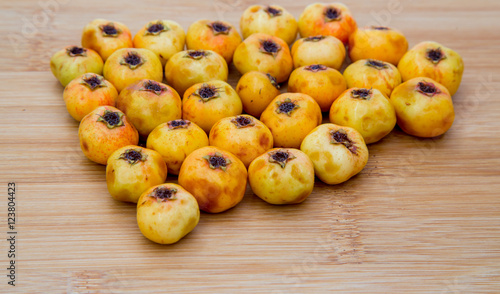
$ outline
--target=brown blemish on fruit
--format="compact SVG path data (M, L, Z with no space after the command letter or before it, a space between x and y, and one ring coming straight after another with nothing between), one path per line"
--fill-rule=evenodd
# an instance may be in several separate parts
M270 140L269 139L267 135L263 134L259 137L259 142L260 146L264 146L264 147L268 145Z
M349 137L347 133L344 129L338 129L337 131L333 130L330 131L330 135L331 139L330 143L333 144L341 144L345 146L352 153L356 155L357 155L357 148L355 144Z
M82 141L82 147L86 150L84 151L89 151L89 149L88 145L86 141Z

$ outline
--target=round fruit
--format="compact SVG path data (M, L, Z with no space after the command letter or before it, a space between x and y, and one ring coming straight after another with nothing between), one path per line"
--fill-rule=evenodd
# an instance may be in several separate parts
M103 62L98 53L93 50L75 46L69 46L55 53L52 57L50 63L51 70L54 76L60 81L61 85L65 87L67 85L74 79L86 73L91 73L102 74Z
M316 176L322 181L328 184L339 184L346 181L361 171L365 166L368 160L368 150L361 134L354 129L349 127L332 124L322 124L309 133L300 146L300 150L307 154L313 163Z
M325 4L321 3L315 3L306 7L299 18L298 25L301 37L309 37L321 35L328 36L333 36L337 38L345 44L347 44L349 36L356 30L357 25L348 8L344 5L340 3Z
M346 83L341 73L334 69L320 64L315 64L313 65L305 66L295 69L290 76L288 84L288 91L294 93L296 92L306 94L312 97L319 105L322 111L329 111L332 104L342 92L346 91Z
M256 158L250 165L248 172L249 183L254 193L263 200L271 204L294 204L303 202L309 196L313 190L315 177L313 163L306 154L299 150L295 149L280 149L276 148L265 153Z
M256 33L244 40L237 48L234 54L234 64L238 71L242 74L252 71L259 71L264 73L268 73L275 77L278 83L286 81L293 68L293 63L288 44L281 39L271 35L260 33Z
M345 59L346 53L344 44L336 38L332 36L313 36L311 37L303 38L296 41L292 47L291 51L295 69L296 68L316 64L321 64L335 69L340 70Z
M89 113L99 106L109 105L110 106L115 106L115 101L118 95L117 91L113 85L108 81L107 81L100 75L92 73L86 73L72 81L64 88L63 96L68 112L75 120L80 121Z
M136 203L143 192L151 187L164 183L167 177L167 167L160 154L155 151L133 145L129 145L116 150L108 159L106 169L106 179L108 190L112 197L117 200Z
M197 202L195 198L181 186L170 183L166 183L149 189L142 194L137 203L137 221L140 231L147 239L160 244L172 244L177 242L193 230L199 222L200 214Z
M343 93L331 106L329 117L331 123L343 126L348 126L357 130L363 137L366 144L377 142L391 132L396 123L396 116L394 108L387 97L377 89L355 88L351 88Z
M403 81L407 81L417 77L428 77L445 86L452 96L456 93L460 85L464 68L464 64L460 55L454 51L435 42L421 42L407 52L401 59L398 65Z
M275 36L280 38L290 45L296 39L298 27L297 22L293 15L292 15L282 7L277 5L261 6L263 5L252 5L245 10L240 20L240 26L244 39L255 33L263 33Z
M308 133L322 122L322 115L320 107L315 100L308 95L299 93L287 93L277 96L264 111L261 116L261 120L271 131L273 135L274 146L279 147L298 148L304 138Z
M211 129L209 136L209 144L230 152L238 157L247 168L255 158L273 147L273 136L269 129L261 122L255 118L249 115L241 115L237 116L227 117L218 121Z
M185 91L183 99L183 118L191 121L195 123L208 133L214 124L219 120L226 117L238 115L242 113L242 103L236 91L226 82L214 80L209 82L196 84Z
M147 23L134 37L133 42L135 48L143 48L148 49L155 53L161 62L162 66L165 66L168 60L175 54L183 50L185 43L185 33L182 27L177 22L169 20L158 20Z
M245 193L247 182L247 172L243 163L234 155L217 147L207 146L194 151L186 158L181 168L178 179L179 184L186 188L197 200L201 210L211 213L217 213L225 211L237 205L243 198Z
M152 130L157 126L161 124L173 120L182 118L182 102L180 97L174 89L162 83L145 79L131 85L121 91L119 96L116 101L116 107L124 112L142 137L147 137Z
M195 124L187 120L178 119L158 125L149 135L147 139L147 148L154 150L161 154L166 164L167 164L168 172L173 174L178 175L183 162L188 155L195 150L209 145L208 137L205 131Z
M170 58L165 67L165 78L168 84L172 86L180 95L183 95L186 90L194 84L217 80L227 81L228 75L228 67L223 57L213 51L207 50L189 50L180 52Z
M386 27L376 26L364 28L358 29L349 36L349 53L350 59L354 62L363 59L374 59L391 63L397 65L402 56L408 51L408 43L405 36L400 31Z
M110 106L99 106L83 118L80 123L78 132L81 148L85 156L92 161L105 165L110 155L119 148L130 145L137 145L139 141L138 133L134 126L130 123L125 115L119 110Z
M133 47L132 37L129 29L123 24L119 22L115 22L102 19L95 19L89 23L84 27L81 41L83 47L95 50L105 62L116 50L123 48L129 48Z
M397 68L393 65L389 63L377 60L370 59L366 60L362 59L355 62L350 65L345 69L343 74L349 88L376 88L389 98L394 88L398 86L401 82L401 76Z
M150 79L159 82L161 82L163 78L163 73L161 63L157 56L152 51L145 49L124 48L116 51L111 55L105 63L103 71L104 77L112 83L118 91L122 91L126 87L143 79Z
M249 114L255 117L259 117L264 110L275 97L281 94L279 85L274 77L269 74L262 73L257 71L250 71L243 75L237 83L236 90L242 102L244 111Z
M187 32L186 41L187 48L191 50L201 50L199 49L211 50L221 55L225 60L227 64L231 63L234 52L238 46L242 41L241 37L236 29L229 22L221 21L200 20L192 23Z
M403 131L411 135L422 137L433 137L438 136L446 132L452 125L455 117L453 105L451 97L446 87L429 78L418 77L410 80L398 86L392 93L390 100L394 106L397 117L397 122Z

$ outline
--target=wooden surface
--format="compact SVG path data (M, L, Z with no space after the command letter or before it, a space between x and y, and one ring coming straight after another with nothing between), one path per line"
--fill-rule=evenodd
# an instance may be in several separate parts
M62 98L62 88L49 71L49 57L65 45L79 44L82 27L92 19L101 17L124 22L135 34L146 22L160 17L177 21L187 30L190 23L200 18L223 19L237 25L243 9L257 1L234 0L179 1L62 1L45 18L38 1L2 1L0 5L0 30L3 42L0 46L0 177L0 293L177 293L181 291L215 293L322 293L336 291L346 293L500 293L500 101L498 97L500 73L500 44L499 1L396 1L347 1L360 26L376 23L402 29L412 46L423 40L434 40L454 49L463 56L466 68L460 90L454 97L456 120L449 132L437 139L420 139L409 136L396 129L381 142L371 145L368 165L360 175L341 185L327 186L318 182L313 194L301 205L277 207L266 204L248 191L242 203L226 213L211 215L203 213L196 229L174 246L160 246L146 240L137 228L134 205L113 201L106 190L104 167L89 162L80 151L77 134L78 124L67 113ZM7 249L7 183L13 181L17 186L17 276L15 288L6 285ZM308 2L303 0L276 1L297 17ZM234 87L239 76L232 67L230 81ZM398 11L389 12L390 2L400 4ZM22 36L13 44L6 36ZM31 30L27 22L39 22Z

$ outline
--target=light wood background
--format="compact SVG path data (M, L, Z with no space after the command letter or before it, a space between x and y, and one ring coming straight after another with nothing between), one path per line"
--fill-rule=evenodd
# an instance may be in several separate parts
M377 23L403 30L412 46L423 40L434 40L454 49L463 56L466 68L460 90L454 97L456 120L449 132L437 139L420 139L406 135L397 128L380 143L371 145L368 165L360 175L341 185L328 186L318 182L313 194L301 205L277 207L266 204L248 191L242 203L226 213L211 215L203 213L198 227L184 239L172 246L160 246L146 240L137 228L134 205L113 201L106 190L104 167L89 162L80 151L77 134L78 124L67 113L62 98L62 88L49 71L49 57L65 45L80 44L82 26L96 17L125 22L134 33L148 21L159 18L176 20L187 30L190 23L200 18L223 19L237 25L244 8L258 1L236 0L131 1L63 0L1 1L0 6L0 31L3 41L0 46L0 189L0 293L177 293L181 291L211 293L321 293L330 292L355 293L500 293L500 77L500 1L403 0L381 1L346 1L360 26ZM17 287L6 286L7 244L6 240L7 181L17 184ZM304 0L275 0L297 17L308 2ZM235 87L239 74L232 67L229 82ZM39 3L52 3L45 14Z

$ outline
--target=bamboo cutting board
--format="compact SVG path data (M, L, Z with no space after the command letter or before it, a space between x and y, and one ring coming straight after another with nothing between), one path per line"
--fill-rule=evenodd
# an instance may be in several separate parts
M62 88L50 72L49 59L54 52L67 45L80 44L82 26L96 17L125 22L134 33L150 20L161 18L176 20L186 29L197 19L223 19L237 25L243 10L257 1L236 0L179 1L82 1L1 1L0 30L3 42L0 48L0 231L0 293L167 293L189 292L212 293L320 293L331 292L354 293L500 293L500 105L499 92L500 44L499 1L412 1L408 0L346 1L359 25L381 24L402 30L412 46L423 40L435 40L463 55L466 69L460 91L453 97L457 119L448 133L435 139L420 139L406 135L397 128L381 142L369 146L370 158L364 172L342 185L328 186L318 182L313 194L301 205L277 207L264 203L248 189L244 199L236 208L218 215L202 214L200 223L192 233L175 245L160 246L146 240L137 228L134 205L114 201L106 191L105 167L90 163L80 151L77 134L78 124L67 113L62 98ZM7 285L8 265L7 182L16 182L16 287ZM297 17L308 2L304 0L275 1ZM235 86L240 75L232 67L229 82Z

